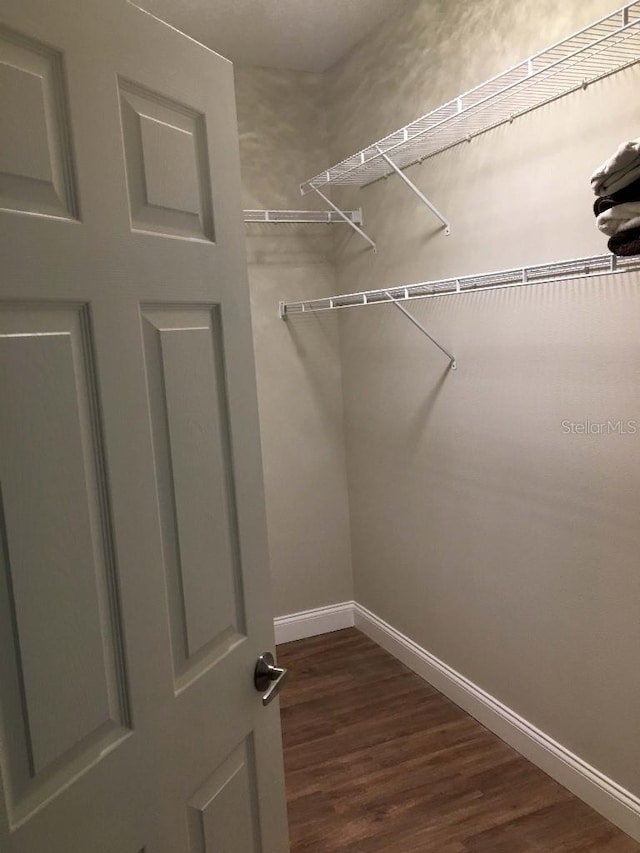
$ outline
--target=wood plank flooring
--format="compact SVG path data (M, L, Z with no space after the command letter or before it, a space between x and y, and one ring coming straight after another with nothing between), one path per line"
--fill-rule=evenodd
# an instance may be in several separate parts
M281 698L291 845L291 853L375 853L428 853L542 853L640 853L640 845L625 835L354 628L278 646L278 661L293 671Z

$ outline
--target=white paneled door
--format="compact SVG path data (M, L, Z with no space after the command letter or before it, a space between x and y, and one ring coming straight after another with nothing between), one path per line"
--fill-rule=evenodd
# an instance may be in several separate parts
M0 851L8 853L278 853L288 850L278 705L264 706L252 680L257 657L273 645L254 369L245 263L232 67L228 62L123 0L1 0L0 13Z

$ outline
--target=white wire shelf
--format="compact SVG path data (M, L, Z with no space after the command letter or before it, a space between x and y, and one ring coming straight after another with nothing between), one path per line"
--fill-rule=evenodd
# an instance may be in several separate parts
M332 210L244 210L244 222L249 223L264 223L275 224L292 223L311 224L315 223L328 224L345 223L345 217L353 223L360 225L362 221L362 210L343 211L344 217Z
M640 61L640 0L636 0L586 28L450 101L302 184L302 195L328 185L353 185L361 187L392 173L393 169L384 155L391 156L395 165L401 169L432 156L628 66Z
M279 317L283 319L304 314L332 311L375 304L394 303L412 300L515 287L556 283L566 281L600 277L632 272L640 272L640 256L623 258L608 254L602 255L455 278L450 278L407 285L391 286L380 289L297 302L279 303Z

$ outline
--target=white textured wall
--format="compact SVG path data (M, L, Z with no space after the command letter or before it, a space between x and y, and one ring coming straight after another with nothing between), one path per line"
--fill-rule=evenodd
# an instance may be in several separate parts
M270 556L276 616L347 600L353 597L345 458L341 376L337 325L332 318L293 327L277 318L277 301L313 298L335 289L332 242L329 226L249 225L247 243L265 483ZM236 87L245 209L296 209L313 205L299 197L299 182L328 165L324 81L321 75L253 68L236 68Z
M458 373L447 373L445 359L391 306L343 312L340 323L356 599L634 793L640 794L640 680L637 676L640 645L640 435L564 435L562 421L640 420L640 281L637 275L609 280L571 283L413 302L410 309L458 357ZM607 243L594 226L589 173L624 139L640 136L640 67L636 66L412 168L408 174L452 220L452 236L443 237L436 222L396 177L342 197L345 205L363 204L368 231L379 241L376 256L355 235L338 237L337 293L605 252ZM611 0L559 3L548 0L449 0L409 1L331 73L329 83L330 159L334 162L616 7Z

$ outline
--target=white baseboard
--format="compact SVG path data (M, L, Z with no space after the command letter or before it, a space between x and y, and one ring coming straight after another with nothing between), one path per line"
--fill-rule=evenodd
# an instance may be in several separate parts
M390 653L553 778L635 839L640 841L640 799L616 783L446 664L362 606L354 602L354 625Z
M354 601L349 601L278 617L274 621L276 644L284 643L323 634L354 626Z

